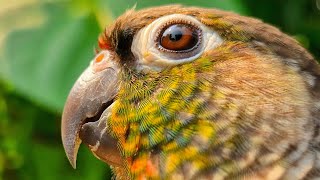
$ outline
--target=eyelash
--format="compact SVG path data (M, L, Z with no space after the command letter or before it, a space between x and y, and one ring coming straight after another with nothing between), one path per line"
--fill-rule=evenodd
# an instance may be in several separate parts
M165 52L174 53L185 53L193 51L193 50L198 48L202 41L202 30L196 25L193 22L180 19L176 19L167 22L161 26L160 27L156 34L155 43L156 46L158 50ZM185 24L185 25L198 31L199 39L197 45L193 48L188 50L182 51L178 51L170 50L163 48L160 44L160 37L164 32L167 28L175 24Z

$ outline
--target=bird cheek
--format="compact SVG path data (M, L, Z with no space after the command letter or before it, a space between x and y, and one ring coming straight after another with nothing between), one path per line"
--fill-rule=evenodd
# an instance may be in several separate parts
M159 59L151 53L150 52L146 52L145 54L144 52L142 59L138 61L136 69L139 71L145 72L146 73L150 71L161 71L164 65L165 66L167 65L159 63Z
M142 55L142 58L138 59L136 70L147 73L150 72L154 71L159 72L166 68L176 65L174 62L169 62L164 59L160 56L153 55L155 54L151 52L147 52Z
M150 63L155 60L155 56L151 55L153 54L149 52L147 52L143 54L143 58L145 62L149 62Z

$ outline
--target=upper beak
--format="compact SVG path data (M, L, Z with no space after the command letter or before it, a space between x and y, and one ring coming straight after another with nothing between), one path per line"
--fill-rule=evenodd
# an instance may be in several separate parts
M67 156L72 166L75 168L76 164L77 153L82 140L91 147L103 141L102 145L98 148L94 149L100 151L95 153L99 157L107 155L106 149L111 148L110 152L115 151L116 145L116 141L110 136L106 134L106 121L110 111L111 107L109 107L112 103L118 91L119 86L118 79L119 68L117 66L111 58L109 51L103 51L97 55L90 65L77 80L70 92L64 107L62 118L61 131L63 145ZM99 120L99 122L93 123L91 122Z

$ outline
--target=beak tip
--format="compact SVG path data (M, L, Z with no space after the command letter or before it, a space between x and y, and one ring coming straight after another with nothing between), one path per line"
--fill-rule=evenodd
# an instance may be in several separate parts
M78 150L80 143L79 144L79 145L73 146L69 147L71 146L66 146L64 143L64 149L68 160L71 165L75 170L76 168L77 154Z
M62 142L64 149L66 155L68 160L73 168L76 169L76 163L78 150L81 143L81 141L78 136L78 131L74 130L75 129L72 125L71 129L69 125L64 123L68 121L63 121L62 126L62 135L61 133L62 138Z
M73 159L68 158L69 161L73 169L76 169L76 158L71 158Z

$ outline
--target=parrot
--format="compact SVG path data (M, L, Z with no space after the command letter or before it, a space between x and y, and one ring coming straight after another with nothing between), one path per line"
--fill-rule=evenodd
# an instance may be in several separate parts
M96 157L110 166L116 179L289 179L320 179L320 66L316 59L292 37L282 32L277 28L257 19L222 10L178 5L167 5L138 10L130 9L120 16L99 35L96 55L71 89L66 101L62 115L61 130L62 141L67 158L75 169L78 150L81 143L85 144Z

